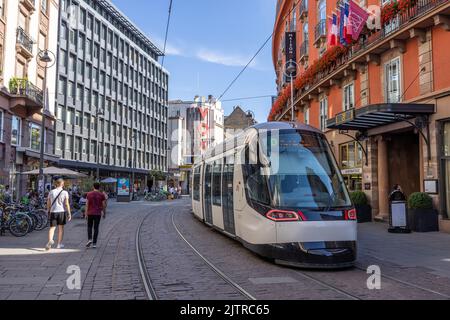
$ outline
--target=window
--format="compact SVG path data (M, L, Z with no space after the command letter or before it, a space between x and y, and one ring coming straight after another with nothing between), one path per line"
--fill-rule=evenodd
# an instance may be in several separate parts
M310 123L310 112L309 107L306 107L304 111L304 123L307 125L311 124Z
M320 128L323 132L324 131L327 129L328 109L328 100L329 99L325 98L319 101L320 112L319 118L320 124Z
M20 146L21 138L21 120L20 118L16 116L12 116L11 133L11 145L18 146Z
M0 0L0 17L3 18L4 18L5 14L5 0Z
M354 108L354 84L352 83L344 87L343 102L343 107L344 111L350 110L350 109Z
M401 101L400 92L400 58L395 58L385 65L385 77L386 99L387 103L397 103Z
M41 11L45 14L49 13L48 12L47 9L48 11L48 0L41 0Z
M59 151L63 151L64 149L64 138L62 133L58 133L56 139L56 150Z
M213 195L213 205L220 206L221 206L221 201L222 197L221 186L222 184L221 179L222 173L221 175L222 169L222 164L217 162L216 162L213 167L213 191L212 189Z
M41 136L41 127L33 123L31 123L30 128L30 148L34 150L39 151L40 150Z
M3 135L4 119L4 115L3 111L0 110L0 142L3 142Z
M200 171L201 167L196 167L194 170L193 189L193 199L196 201L200 201L200 175L201 177Z

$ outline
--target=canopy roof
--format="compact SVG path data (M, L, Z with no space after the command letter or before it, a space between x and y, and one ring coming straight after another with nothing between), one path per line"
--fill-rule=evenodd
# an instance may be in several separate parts
M88 176L86 175L78 172L63 168L52 167L48 167L43 170L44 175L55 176L61 176L73 178L84 178ZM39 169L38 169L23 173L21 174L28 175L39 175Z

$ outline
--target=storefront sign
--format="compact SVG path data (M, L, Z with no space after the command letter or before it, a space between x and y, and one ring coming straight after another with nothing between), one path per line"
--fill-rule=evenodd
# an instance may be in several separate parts
M435 194L438 194L438 180L434 179L430 179L428 180L424 180L424 189L425 193L437 195Z
M340 113L336 115L336 125L338 125L346 123L351 121L355 119L355 111L356 110L352 109Z
M285 40L286 62L286 69L293 64L296 64L297 59L296 54L296 32L286 32ZM292 69L294 73L287 75L286 75L288 80L290 81L290 77L295 78L297 75L297 69L296 67Z
M118 181L118 190L117 195L120 196L129 196L130 194L130 180L125 178L119 178Z
M346 169L342 170L342 174L345 175L361 175L362 173L362 168L354 168L350 169Z

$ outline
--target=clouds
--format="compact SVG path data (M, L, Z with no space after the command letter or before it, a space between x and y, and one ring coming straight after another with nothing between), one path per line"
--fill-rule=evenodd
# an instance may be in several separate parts
M241 55L235 55L222 52L213 51L208 49L202 49L197 52L196 57L197 58L203 61L216 64L233 67L242 67L246 65L250 61L250 57L246 57ZM254 66L257 64L253 61L250 66Z
M168 42L166 46L166 55L169 56L191 58L196 59L203 62L220 65L227 67L242 67L246 65L250 60L252 56L246 56L241 54L231 53L216 50L207 48L202 48L195 50L191 50L178 43L174 44L175 43ZM155 42L161 50L163 48L163 42L156 38ZM249 67L257 69L257 63L255 59L249 66Z

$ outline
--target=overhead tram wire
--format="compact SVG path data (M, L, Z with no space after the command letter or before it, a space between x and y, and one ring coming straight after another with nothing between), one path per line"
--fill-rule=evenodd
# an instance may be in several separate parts
M166 26L165 36L163 52L162 62L162 66L164 66L164 63L166 51L167 42L169 30L171 18L172 9L173 5L173 0L170 0L169 7L168 18Z
M270 40L271 40L275 33L275 28L270 35L256 52L249 61L238 74L231 82L221 95L219 97L217 100L221 101L220 100L231 88L234 84L240 77L250 65L259 54L265 47ZM283 18L281 21L282 24L291 14L296 9L298 5L301 0L297 0L296 2L295 0L293 7L289 11Z

